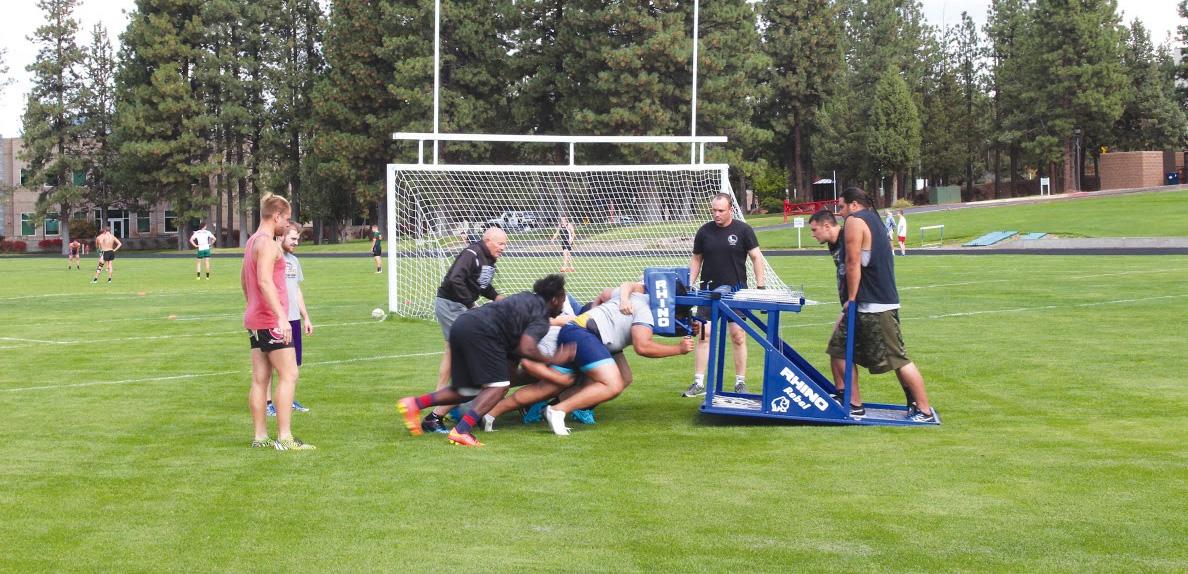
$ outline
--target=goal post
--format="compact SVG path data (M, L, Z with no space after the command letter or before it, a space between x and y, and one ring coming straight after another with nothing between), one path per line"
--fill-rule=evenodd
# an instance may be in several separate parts
M718 192L735 196L729 184L729 167L724 164L622 165L573 165L573 146L580 143L640 143L639 139L662 139L661 143L692 143L689 138L609 138L545 136L488 136L449 134L395 134L403 139L419 139L420 163L387 166L387 212L389 311L403 316L431 318L437 288L457 254L491 225L499 224L509 235L509 246L498 262L494 284L503 295L529 289L535 280L562 267L562 218L573 226L571 271L566 273L568 291L582 301L589 301L605 288L641 278L645 267L688 266L695 231L710 218L709 199ZM425 140L446 140L569 143L571 152L569 165L452 165L424 162ZM764 260L767 287L774 289L787 289ZM736 199L734 217L745 218ZM748 262L749 284L755 285L753 270Z

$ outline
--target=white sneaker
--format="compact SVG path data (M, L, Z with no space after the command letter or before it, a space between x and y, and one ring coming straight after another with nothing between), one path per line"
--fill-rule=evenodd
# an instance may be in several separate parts
M488 414L483 416L483 428L484 432L495 432L494 426L496 418Z
M548 423L555 434L561 436L565 436L569 435L569 428L565 426L565 417L567 413L563 411L554 409L552 406L547 406L545 410L545 417Z

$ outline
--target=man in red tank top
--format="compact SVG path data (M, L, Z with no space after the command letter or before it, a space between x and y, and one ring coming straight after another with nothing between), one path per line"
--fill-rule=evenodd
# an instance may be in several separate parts
M288 303L283 252L275 238L284 234L290 223L291 208L287 200L279 196L268 194L261 199L259 227L246 243L241 274L241 286L247 303L244 318L244 326L248 330L251 349L252 382L249 394L249 405L254 427L253 447L272 447L278 450L308 450L316 448L293 437L291 430L292 405L298 374L291 327L288 321ZM273 394L278 429L276 441L269 439L266 412L268 388L274 369L278 375Z

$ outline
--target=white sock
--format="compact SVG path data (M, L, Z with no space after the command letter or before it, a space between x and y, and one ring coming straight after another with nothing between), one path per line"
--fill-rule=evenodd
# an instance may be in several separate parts
M703 374L695 374L694 377L694 384L699 385L703 385L705 375Z
M735 380L735 384L745 384L745 375L736 375Z

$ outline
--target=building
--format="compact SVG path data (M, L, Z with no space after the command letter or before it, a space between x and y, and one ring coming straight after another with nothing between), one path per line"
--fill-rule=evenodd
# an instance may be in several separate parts
M38 193L25 187L26 163L20 159L22 138L0 138L0 238L25 241L29 251L45 250L37 245L41 242L60 238L63 222L59 221L55 210L40 224L34 222ZM106 221L102 220L102 211L94 206L77 206L73 214L74 219L88 219L94 222L97 228L106 225L131 248L168 248L175 243L179 228L182 224L168 202L162 202L146 210L134 210L118 205L108 207ZM84 174L75 173L76 181L81 185L85 180ZM238 228L237 219L229 227Z

